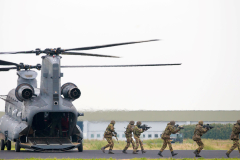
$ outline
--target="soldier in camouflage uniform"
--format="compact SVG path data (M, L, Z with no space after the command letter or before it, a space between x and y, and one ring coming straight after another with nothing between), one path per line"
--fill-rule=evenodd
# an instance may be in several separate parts
M124 153L128 153L126 151L130 145L131 142L134 150L135 146L135 144L132 137L132 133L134 128L134 121L130 121L130 122L127 127L125 132L125 136L127 139L127 144L123 150L122 152Z
M137 125L135 125L133 130L134 136L135 142L136 140L136 145L133 151L133 154L137 154L137 150L140 142L140 144L142 153L146 153L146 151L144 150L142 141L140 139L141 132L142 133L145 131L138 127L142 126L141 125L141 122L139 121L138 120Z
M108 144L100 149L104 152L102 153L105 153L105 148L110 147L109 150L108 154L109 153L110 154L114 154L112 151L114 144L113 139L112 141L113 132L115 132L114 128L115 122L113 119L106 129L105 133L104 134L104 138L107 140Z
M170 139L170 135L173 134L177 133L177 132L181 130L179 129L174 130L176 129L174 129L175 121L170 121L170 123L168 123L166 128L165 129L165 130L162 135L161 138L164 140L163 145L158 154L158 155L162 157L162 153L167 146L168 145L172 155L173 156L177 155L179 153L174 153L171 143Z
M233 145L227 153L226 154L228 158L230 154L235 148L239 147L238 148L240 154L239 136L240 132L240 120L238 120L236 124L233 125L231 136L232 137L230 137L232 141L233 139Z
M195 128L193 137L192 138L198 145L199 146L198 149L195 150L194 153L196 157L202 157L199 155L201 151L204 147L204 145L202 141L201 140L201 136L209 130L205 128L203 128L203 121L199 121Z
M62 126L61 121L63 116L62 114L64 113L58 112L52 112L54 113L50 113L52 124L50 131L50 136L53 137L55 136L55 128L58 127L59 132L59 136L62 137Z

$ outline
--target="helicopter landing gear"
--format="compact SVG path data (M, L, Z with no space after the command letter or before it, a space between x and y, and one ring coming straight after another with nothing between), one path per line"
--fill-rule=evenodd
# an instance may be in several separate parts
M78 152L83 152L83 146L82 141L79 142L81 143L78 147Z
M6 147L7 145L7 150L11 150L11 141L7 140L7 144Z
M18 139L15 144L15 152L20 152L20 143Z
M5 147L5 143L3 139L1 139L1 147L0 145L1 150L4 150Z

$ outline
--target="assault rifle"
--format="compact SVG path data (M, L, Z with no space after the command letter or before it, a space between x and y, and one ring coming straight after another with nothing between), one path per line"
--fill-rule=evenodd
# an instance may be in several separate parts
M138 128L140 128L145 131L146 131L151 128L153 127L149 127L145 124L142 125Z
M117 132L113 131L115 132L112 132L113 135L116 139L119 144L117 136Z
M203 125L203 128L206 128L208 130L215 128L214 127L209 125L208 123L207 125Z
M180 126L177 124L173 126L176 128L183 129L185 128L182 126Z

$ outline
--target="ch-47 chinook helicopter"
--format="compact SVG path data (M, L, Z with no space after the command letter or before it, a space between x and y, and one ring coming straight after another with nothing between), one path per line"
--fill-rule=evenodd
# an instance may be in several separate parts
M69 49L63 49L59 48L51 49L48 48L44 50L38 49L31 51L9 52L0 52L0 54L37 54L35 55L45 54L42 58L42 64L32 65L19 64L0 60L0 65L15 66L15 67L0 68L0 71L8 71L11 69L16 69L18 77L17 83L17 87L13 89L5 96L0 96L1 99L5 101L5 115L0 120L0 128L1 150L4 150L6 145L7 150L11 150L11 141L15 142L15 151L19 152L21 148L26 148L37 151L52 150L57 150L64 151L77 148L79 152L83 152L83 143L82 145L83 135L81 129L76 125L78 116L83 116L83 113L78 113L72 102L80 97L81 93L77 86L72 83L68 83L61 85L61 77L63 77L63 73L61 73L61 68L88 67L127 67L150 66L182 65L180 64L151 64L129 65L115 65L65 66L61 66L60 62L61 56L59 55L75 55L90 56L105 57L120 58L115 56L74 52L70 51L75 51L88 50L109 47L146 42L155 41L157 40L149 40L147 41L141 41L122 43L104 45ZM30 69L41 70L41 81L40 88L37 88L37 72ZM54 121L58 118L58 122Z

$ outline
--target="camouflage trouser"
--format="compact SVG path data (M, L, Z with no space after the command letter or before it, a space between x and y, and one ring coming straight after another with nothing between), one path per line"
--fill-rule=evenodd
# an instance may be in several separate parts
M169 148L169 149L172 153L173 149L170 141L170 139L162 139L164 140L162 148L160 150L162 153L163 151L167 146L168 144Z
M61 121L53 121L52 124L52 126L50 130L50 136L55 136L54 130L55 132L55 127L58 127L59 131L59 134L61 138L62 136L62 130Z
M229 153L230 154L234 149L238 147L239 152L240 154L240 148L239 141L237 140L233 140L233 145L227 153Z
M127 150L130 145L131 142L132 144L133 150L135 148L135 144L132 137L126 137L127 139L127 144L124 149L125 150Z
M202 141L201 140L197 140L196 142L199 147L198 146L197 150L199 154L204 147L204 145Z
M112 150L114 145L114 143L111 137L107 138L104 139L106 139L108 143L105 147L106 148L111 147L108 149Z
M141 150L144 150L142 141L139 139L141 138L135 137L134 138L136 142L136 145L134 149L135 152L138 148L139 144L140 142Z

